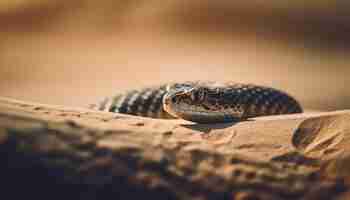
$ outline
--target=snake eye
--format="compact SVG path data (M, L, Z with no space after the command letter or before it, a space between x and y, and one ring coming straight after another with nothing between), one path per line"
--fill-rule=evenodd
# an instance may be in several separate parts
M178 102L175 100L177 99L173 97L172 99L171 97L171 102L174 103Z
M190 97L192 101L196 101L200 102L204 99L205 95L205 92L203 90L199 89L200 90L196 90L192 92L191 93Z

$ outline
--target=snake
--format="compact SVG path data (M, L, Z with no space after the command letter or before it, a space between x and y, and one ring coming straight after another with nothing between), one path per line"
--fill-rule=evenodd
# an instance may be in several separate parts
M178 118L197 123L214 123L237 122L246 120L252 118L263 116L287 114L300 113L304 111L297 100L285 92L274 88L252 84L229 82L203 81L188 81L186 82L170 83L130 90L107 97L95 104L88 106L96 110L134 115L145 117L165 119L174 119Z

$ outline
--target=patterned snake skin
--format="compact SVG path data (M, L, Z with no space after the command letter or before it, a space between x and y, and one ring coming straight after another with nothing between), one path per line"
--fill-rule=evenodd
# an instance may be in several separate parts
M147 117L171 119L172 118L180 118L191 121L201 123L231 122L244 120L248 118L262 116L283 114L298 113L302 112L301 106L294 98L283 92L272 88L250 84L207 82L198 81L194 82L177 83L128 91L105 99L100 103L90 106L91 108L103 111L122 113Z

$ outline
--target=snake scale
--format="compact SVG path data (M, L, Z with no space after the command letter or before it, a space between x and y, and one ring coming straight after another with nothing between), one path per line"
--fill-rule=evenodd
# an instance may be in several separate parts
M89 107L91 108L103 111L122 113L147 117L168 119L179 118L199 123L212 123L241 121L248 118L271 115L298 113L302 112L301 106L293 97L282 91L273 88L251 84L245 84L230 82L226 82L222 83L210 81L194 81L190 82L164 84L153 87L148 87L137 90L131 90L106 98L102 101Z

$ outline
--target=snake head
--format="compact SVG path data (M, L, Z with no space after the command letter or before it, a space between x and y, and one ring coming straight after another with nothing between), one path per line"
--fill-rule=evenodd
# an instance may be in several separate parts
M167 86L167 92L163 98L163 106L164 110L173 116L179 118L195 122L204 123L223 122L228 121L232 121L236 120L239 113L236 111L225 105L229 105L229 102L223 102L222 95L224 91L220 88L225 88L219 84L211 82L187 82L185 83L180 83L172 84Z

